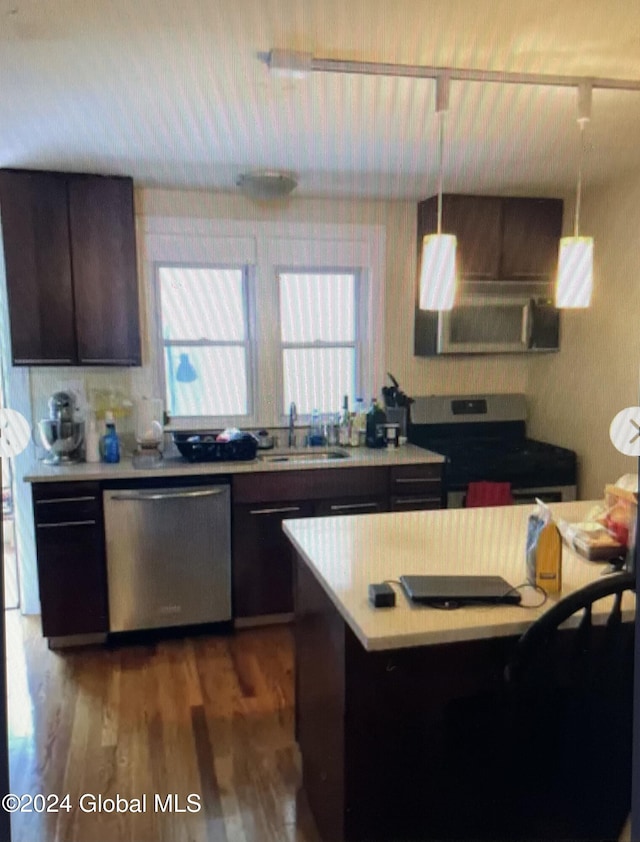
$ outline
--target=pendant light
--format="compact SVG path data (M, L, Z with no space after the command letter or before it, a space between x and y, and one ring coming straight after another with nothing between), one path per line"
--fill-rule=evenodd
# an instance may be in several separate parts
M424 310L439 311L451 310L454 304L456 281L455 261L456 257L456 235L442 234L443 153L444 123L445 114L448 109L449 91L449 77L443 75L436 78L436 112L438 120L439 138L438 186L437 209L437 233L428 235L423 238L420 283L419 307Z
M582 171L584 152L584 129L590 119L592 87L588 81L578 85L578 115L577 120L580 132L580 147L573 236L565 237L560 240L556 297L556 307L561 308L585 308L590 305L593 283L593 238L579 236L579 220L582 186Z

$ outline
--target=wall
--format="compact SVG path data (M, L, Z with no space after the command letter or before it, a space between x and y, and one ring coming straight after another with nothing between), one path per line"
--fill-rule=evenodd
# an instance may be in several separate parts
M576 450L579 458L579 494L584 499L601 499L605 483L615 481L621 474L638 472L637 459L619 454L609 440L609 424L619 410L639 403L640 332L638 315L640 311L640 252L638 248L638 229L640 222L640 179L637 175L601 189L588 191L584 197L581 215L581 233L594 236L594 290L591 308L586 310L566 311L563 315L562 349L560 354L534 360L529 376L530 433L537 438L553 437L553 442Z

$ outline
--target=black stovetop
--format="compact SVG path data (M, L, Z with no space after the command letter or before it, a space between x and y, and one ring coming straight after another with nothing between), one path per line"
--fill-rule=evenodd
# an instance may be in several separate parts
M408 433L409 442L447 456L446 472L448 488L465 488L469 482L479 481L509 482L515 487L575 486L577 473L576 454L571 450L526 437L524 423L499 423L464 425L432 425L426 424L410 425Z

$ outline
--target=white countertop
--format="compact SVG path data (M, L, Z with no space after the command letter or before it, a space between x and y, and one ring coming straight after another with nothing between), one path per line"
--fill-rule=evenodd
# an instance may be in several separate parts
M283 529L365 649L372 651L520 634L557 599L597 578L606 565L588 561L563 546L562 593L548 597L544 607L527 609L516 606L466 606L450 611L411 604L397 585L395 608L373 608L368 601L368 585L408 574L477 574L500 575L515 587L525 582L525 545L528 517L534 509L532 505L503 507L425 511L289 520L283 521ZM580 521L593 506L595 501L550 504L554 513L570 522ZM541 595L528 588L522 601L538 602ZM633 611L632 596L626 598L626 607Z
M345 459L325 460L321 458L301 461L275 462L265 461L270 457L280 454L288 455L287 449L259 451L256 459L248 461L205 462L191 463L181 457L165 458L157 468L135 468L130 457L125 457L117 464L95 463L84 463L56 466L50 466L42 462L37 462L24 478L28 482L97 481L151 477L198 476L301 470L311 470L320 468L345 469L352 467L381 467L444 462L443 456L407 443L399 448L370 449L365 447L351 448L329 448L329 450L340 450L349 454ZM304 453L312 452L314 448L307 448ZM319 455L327 448L318 448Z

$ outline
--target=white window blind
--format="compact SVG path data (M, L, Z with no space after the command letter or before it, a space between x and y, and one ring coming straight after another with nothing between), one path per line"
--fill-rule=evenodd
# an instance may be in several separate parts
M172 416L245 416L249 414L249 339L247 305L246 274L243 268L171 266L158 266L166 407Z
M357 322L357 275L353 272L283 272L279 274L280 326L282 349L283 387L283 414L293 400L302 415L310 414L315 408L322 412L338 411L345 394L353 401L355 397L358 369Z

